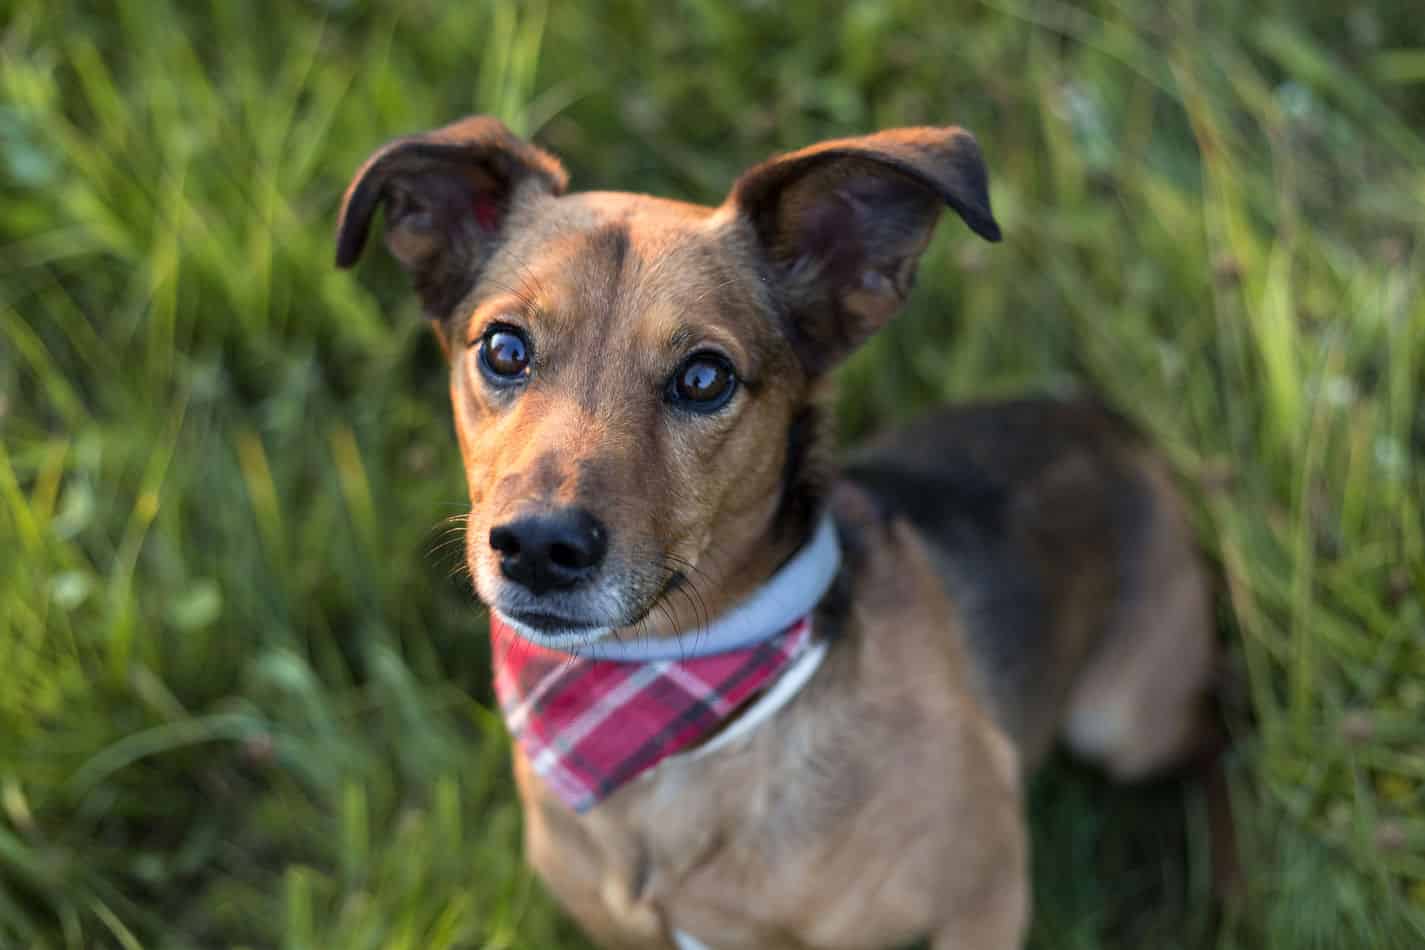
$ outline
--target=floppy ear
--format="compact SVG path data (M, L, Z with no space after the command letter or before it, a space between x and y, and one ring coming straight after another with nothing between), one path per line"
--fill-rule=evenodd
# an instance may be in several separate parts
M557 159L515 136L497 119L476 115L436 130L392 141L373 154L358 171L346 191L338 221L336 264L344 269L353 265L361 254L375 209L385 206L385 244L407 272L428 316L445 318L470 289L498 239L513 203L530 189L559 195L568 179Z
M793 341L809 373L822 373L891 319L912 287L918 257L927 245L942 206L949 205L980 237L997 242L1001 234L990 208L985 165L976 140L962 128L901 128L867 136L830 141L766 161L745 172L734 185L725 205L750 222L765 261L787 309Z

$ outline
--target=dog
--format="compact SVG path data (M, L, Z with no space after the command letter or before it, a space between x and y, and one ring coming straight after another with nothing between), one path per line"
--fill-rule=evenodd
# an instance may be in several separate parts
M1167 467L1128 423L1094 402L1038 399L947 408L857 450L839 470L832 462L826 410L830 371L901 309L942 208L949 207L979 237L999 241L981 148L962 128L907 128L825 142L750 167L717 208L618 192L568 193L561 163L489 117L475 117L384 145L355 173L339 214L336 264L352 267L380 208L386 245L405 271L448 357L454 423L471 499L464 550L477 595L490 609L497 692L513 734L527 859L583 930L604 947L860 950L928 940L936 950L1022 947L1030 910L1022 784L1057 739L1122 780L1179 766L1200 742L1214 649L1205 573Z

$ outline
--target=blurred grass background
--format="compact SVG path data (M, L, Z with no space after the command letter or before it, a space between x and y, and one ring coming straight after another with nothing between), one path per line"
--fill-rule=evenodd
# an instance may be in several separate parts
M558 948L584 945L521 867L504 734L488 710L483 629L444 521L464 508L440 357L390 261L371 254L356 278L331 268L333 215L348 175L380 141L473 112L493 112L565 157L578 187L629 188L715 202L740 168L782 148L903 123L962 123L981 137L1007 242L983 246L953 221L939 229L910 310L842 372L841 422L847 439L943 398L1098 390L1153 433L1177 463L1220 583L1231 781L1244 868L1243 893L1221 907L1212 901L1205 795L1195 780L1122 791L1065 762L1035 784L1036 948L1425 946L1425 528L1422 524L1425 337L1425 27L1408 3L1029 0L479 2L0 2L0 947Z

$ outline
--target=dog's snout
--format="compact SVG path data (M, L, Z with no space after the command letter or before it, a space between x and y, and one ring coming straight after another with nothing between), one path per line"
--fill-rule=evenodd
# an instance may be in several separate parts
M608 547L607 529L594 517L582 509L570 508L537 515L527 515L494 527L489 534L489 544L499 556L501 571L507 577L538 595L547 591L571 588L590 577L602 562Z

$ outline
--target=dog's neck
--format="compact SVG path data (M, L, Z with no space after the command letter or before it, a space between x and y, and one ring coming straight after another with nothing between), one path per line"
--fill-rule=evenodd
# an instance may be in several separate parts
M582 813L634 778L672 756L698 758L741 739L791 701L818 670L831 642L817 633L812 614L835 581L842 561L835 523L828 513L817 522L810 538L755 592L709 623L671 637L621 640L609 635L573 648L512 648L511 637L520 632L502 615L493 613L490 626L496 692L508 726L531 767L570 808Z

